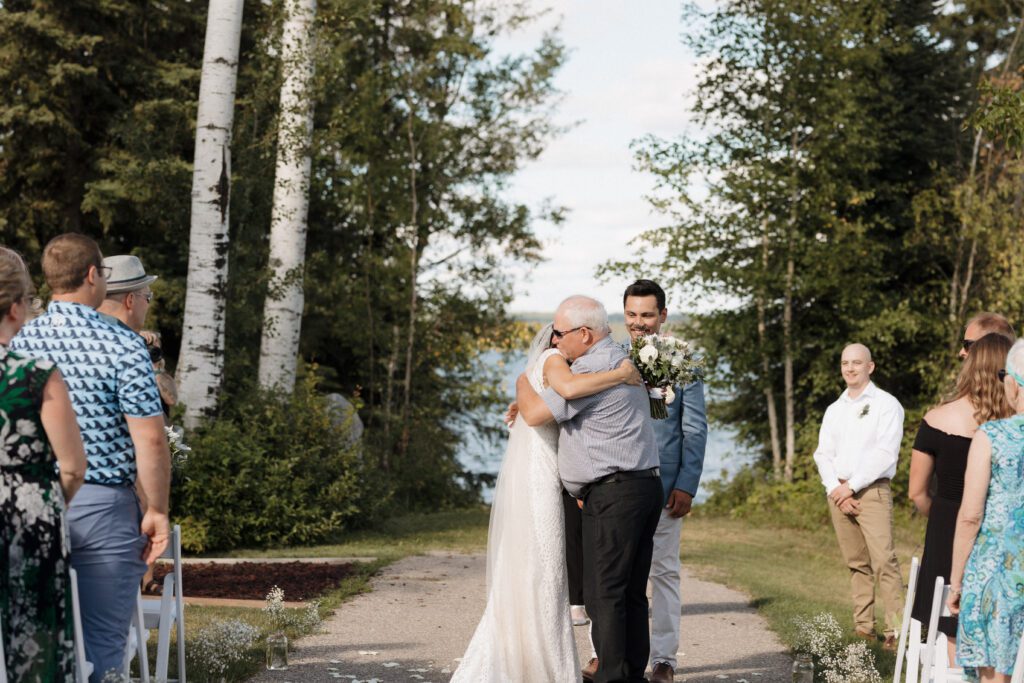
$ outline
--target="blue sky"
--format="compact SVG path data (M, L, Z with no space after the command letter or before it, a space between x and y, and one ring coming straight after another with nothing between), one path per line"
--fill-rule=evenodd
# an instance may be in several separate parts
M530 271L517 272L513 312L550 311L565 294L588 293L602 301L611 313L620 311L623 282L598 283L593 274L601 262L628 255L628 241L644 230L662 224L663 218L652 212L643 196L654 186L651 177L634 170L630 142L649 133L670 139L691 129L687 117L687 95L692 91L699 67L682 43L681 0L533 0L533 7L551 7L552 13L541 23L498 45L501 51L523 50L535 45L544 28L560 21L562 39L570 52L556 83L565 96L555 119L562 124L580 122L571 130L551 143L543 155L516 175L509 196L535 206L548 197L569 209L567 220L558 228L540 222L537 226L547 260Z

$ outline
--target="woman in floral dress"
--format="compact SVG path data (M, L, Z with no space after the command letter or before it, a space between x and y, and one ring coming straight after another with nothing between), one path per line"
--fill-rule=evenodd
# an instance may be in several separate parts
M26 320L32 290L26 267L17 253L0 246L0 520L0 630L8 676L11 681L28 683L75 682L75 668L68 550L63 521L65 506L84 479L86 460L74 412L64 382L53 364L7 351L7 345ZM55 469L55 453L60 472Z
M963 498L957 521L948 605L953 614L959 613L957 660L971 680L1008 683L1011 677L1024 623L1024 469L1024 339L1010 349L1005 371L1000 372L1007 398L1016 413L1009 418L987 422L979 427L970 447Z

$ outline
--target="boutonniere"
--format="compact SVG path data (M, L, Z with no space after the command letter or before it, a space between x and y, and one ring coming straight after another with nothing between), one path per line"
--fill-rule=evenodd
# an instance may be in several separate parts
M858 418L862 418L868 415L870 411L870 404L866 404L860 412Z

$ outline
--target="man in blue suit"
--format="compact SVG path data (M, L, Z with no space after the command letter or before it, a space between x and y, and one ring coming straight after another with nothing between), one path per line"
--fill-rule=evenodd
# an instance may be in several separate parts
M688 514L698 489L703 467L708 429L707 425L703 382L696 381L683 387L674 387L676 399L668 405L668 419L654 421L660 456L660 472L665 502L655 536L650 578L652 588L651 683L661 683L673 681L679 639L681 602L680 589L680 537L682 518ZM623 295L625 323L631 338L659 332L667 317L665 291L652 280L639 280L628 286Z

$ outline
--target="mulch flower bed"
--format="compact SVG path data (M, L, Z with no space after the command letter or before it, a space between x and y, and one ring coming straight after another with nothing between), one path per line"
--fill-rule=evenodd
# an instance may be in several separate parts
M302 562L283 563L242 562L238 563L186 563L182 564L184 592L186 597L202 597L263 600L274 585L283 589L287 601L301 601L314 598L339 585L345 579L355 574L353 564L337 564ZM164 576L173 570L171 565L162 563L155 566L154 579L162 585Z

